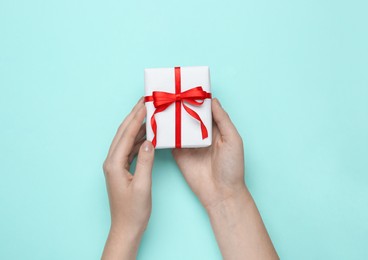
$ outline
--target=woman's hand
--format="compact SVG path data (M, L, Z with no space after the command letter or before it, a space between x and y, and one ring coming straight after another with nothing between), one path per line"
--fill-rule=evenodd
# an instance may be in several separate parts
M145 119L146 111L143 100L144 99L140 99L131 112L125 119L120 126L113 140L106 159L103 165L110 205L111 217L111 226L109 234L102 257L104 259L135 259L137 254L139 244L143 233L148 223L151 211L151 175L154 157L154 148L152 144L145 140L145 125L141 123ZM134 176L130 172L130 165L138 152L138 156Z
M194 149L173 149L173 156L177 163L187 182L193 191L197 196L206 209L208 209L229 198L234 197L237 193L246 189L244 178L244 160L242 139L230 119L228 115L223 109L217 99L213 99L212 104L212 109L214 122L213 129L213 141L210 147Z
M279 259L268 235L260 215L254 202L246 187L244 179L244 166L243 143L240 136L228 115L223 109L217 99L213 99L212 108L214 122L212 146L206 148L192 149L173 149L173 155L188 184L204 206L208 212L212 226L222 254L224 259Z

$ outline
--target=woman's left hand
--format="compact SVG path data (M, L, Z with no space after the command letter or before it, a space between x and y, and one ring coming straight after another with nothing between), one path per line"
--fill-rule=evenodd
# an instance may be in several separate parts
M113 140L106 159L103 165L110 205L111 217L111 226L108 238L103 253L102 259L136 259L139 244L143 233L148 223L151 212L152 203L151 198L152 169L154 157L154 148L151 142L145 140L145 125L142 123L146 115L146 111L142 97L119 127ZM130 165L138 152L138 156L134 175L130 173Z

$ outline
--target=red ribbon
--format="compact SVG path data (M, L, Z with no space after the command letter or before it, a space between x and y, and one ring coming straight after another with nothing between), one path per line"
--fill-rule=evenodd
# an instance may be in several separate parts
M196 106L200 106L204 103L204 99L211 98L211 94L203 90L201 86L195 87L181 93L181 78L180 67L175 67L175 93L171 93L158 91L153 91L152 96L145 96L145 102L149 102L153 101L153 103L155 110L151 118L151 125L154 135L152 143L156 148L157 138L157 126L155 118L155 115L167 109L171 104L175 102L175 145L176 149L181 147L181 104L187 112L187 113L200 122L201 131L202 135L202 139L208 138L208 132L206 127L199 115L185 104L186 103Z

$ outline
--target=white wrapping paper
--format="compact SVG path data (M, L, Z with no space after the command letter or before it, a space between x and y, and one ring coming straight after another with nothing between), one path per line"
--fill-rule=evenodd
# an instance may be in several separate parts
M184 103L189 107L195 111L200 117L208 130L208 137L202 140L200 122L188 114L181 104L181 148L190 148L211 146L212 140L212 122L211 99L207 98L201 106L196 106ZM175 93L175 68L153 68L151 69L145 69L145 96L152 96L152 91L159 91ZM155 115L157 126L157 141L156 148L175 148L175 102L173 102L166 110ZM210 87L209 67L205 66L199 66L195 67L181 67L181 93L194 87L201 86L205 92L211 92ZM154 135L151 125L151 117L155 110L153 102L146 102L147 113L146 122L146 130L147 140L152 141Z

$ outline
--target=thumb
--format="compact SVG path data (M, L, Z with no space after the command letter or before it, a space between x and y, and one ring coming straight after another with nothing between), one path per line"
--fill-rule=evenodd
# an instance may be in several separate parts
M139 150L137 160L135 173L135 177L136 182L141 182L141 184L151 184L152 169L153 165L154 157L154 150L155 150L151 142L150 142L146 140L141 146Z
M233 136L238 133L230 118L228 114L222 107L218 99L214 97L212 104L212 110L213 118L220 132L221 136L225 137L229 137Z

